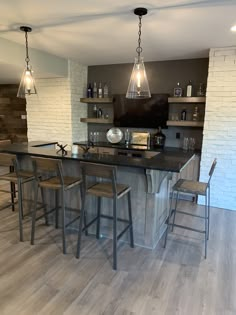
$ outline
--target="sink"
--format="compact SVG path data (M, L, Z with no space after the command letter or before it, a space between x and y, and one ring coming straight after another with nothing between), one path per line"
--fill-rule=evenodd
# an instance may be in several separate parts
M161 152L147 151L133 150L129 150L117 149L115 155L121 155L136 158L145 158L150 159L159 154Z

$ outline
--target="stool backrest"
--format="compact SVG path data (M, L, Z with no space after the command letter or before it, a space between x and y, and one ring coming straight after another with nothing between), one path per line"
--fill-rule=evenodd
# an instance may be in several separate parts
M15 154L1 153L0 154L0 165L3 166L14 166L15 161L14 163L15 159L16 161L16 156Z
M208 184L209 186L210 181L215 169L217 163L217 159L215 158L212 164L209 172L209 177Z
M62 161L58 159L45 158L32 156L31 157L33 163L33 167L36 180L37 178L38 180L38 175L43 173L48 174L52 174L59 176L60 180L62 185L64 185L63 176L63 172Z
M113 192L115 194L117 193L116 184L116 168L115 166L105 165L101 164L84 162L80 162L80 164L82 171L82 173L83 181L86 189L87 183L86 177L90 176L102 178L110 180L112 182Z

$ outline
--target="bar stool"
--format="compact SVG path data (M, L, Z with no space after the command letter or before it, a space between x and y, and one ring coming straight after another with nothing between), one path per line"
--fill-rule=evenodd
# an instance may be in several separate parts
M66 208L66 203L65 199L67 191L77 186L81 187L80 188L81 197L82 199L82 182L81 178L76 177L64 176L63 171L62 161L58 159L45 158L37 157L32 156L34 174L35 178L34 203L34 207L32 217L31 244L34 245L35 229L36 220L37 220L45 216L47 224L47 215L55 210L56 216L56 221L55 225L58 229L58 216L59 212L58 197L59 197L58 193L60 193L61 200L62 218L62 231L63 253L66 254L66 227L67 227L78 219L80 215L78 216L70 222L66 224L65 220ZM46 211L46 208L43 191L45 189L50 189L55 191L56 195L56 203L55 208L51 209L50 211ZM38 199L38 189L41 188L42 197L45 211L43 215L36 218L37 207Z
M133 232L131 202L131 187L127 185L122 184L118 184L116 180L116 167L112 166L98 164L92 163L80 162L82 171L82 176L84 188L84 192L82 202L81 217L79 230L78 237L77 249L77 253L76 257L79 258L80 254L82 232L83 230L87 231L87 228L97 220L96 234L96 238L99 239L100 235L100 218L113 219L113 269L116 270L117 268L117 242L124 233L129 229L130 237L130 246L134 248ZM92 195L98 198L97 215L94 219L83 228L83 218L86 212L85 208L85 204L87 195ZM128 199L128 219L117 218L117 201L126 195L127 195ZM113 216L101 214L101 198L109 198L113 200ZM117 230L117 221L124 222L128 224L118 235ZM91 186L88 185L88 181L89 177L97 177L96 182ZM101 181L101 179L105 179L105 181Z
M178 227L184 229L205 234L205 259L207 256L207 242L209 238L210 218L210 181L217 163L215 158L210 169L208 182L203 182L181 179L179 179L173 187L171 202L170 207L170 212L169 216L167 220L167 227L165 237L164 247L166 247L167 238L168 234L168 227L171 226L173 231L174 227ZM180 192L187 193L205 196L205 215L203 216L193 214L189 212L185 212L183 211L177 210L177 204L179 197ZM175 224L176 213L182 213L182 214L204 219L205 223L205 229L203 230L196 229L186 226ZM172 212L172 201L175 192L176 194L175 207ZM169 223L172 213L173 215L173 222Z
M6 181L10 182L11 192L10 190L11 198L11 203L7 206L11 205L12 207L13 212L14 210L14 206L15 202L14 199L16 191L15 190L15 184L17 184L18 188L18 193L19 223L19 227L20 241L23 241L23 224L22 220L23 214L23 205L22 200L23 202L22 189L22 185L30 181L34 180L34 175L32 172L23 170L20 168L18 160L16 155L12 154L2 153L0 153L0 166L10 167L10 172L8 172L2 175L0 175L0 180L2 181ZM8 192L10 191L2 191L10 193ZM14 169L15 171L12 170Z
M16 193L15 184L12 182L10 182L10 189L11 203L12 211L15 211L15 203L14 198L16 198ZM0 143L0 148L4 147L5 145L9 145L11 144L11 140L1 140ZM14 168L12 164L10 167L9 165L9 172L13 172L14 170ZM9 191L4 189L1 189L0 191L5 193L9 193ZM9 205L2 207L0 210L2 210L7 207L9 207Z

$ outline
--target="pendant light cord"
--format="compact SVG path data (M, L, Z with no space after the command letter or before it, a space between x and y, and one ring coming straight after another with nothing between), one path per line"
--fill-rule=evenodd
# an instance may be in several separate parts
M26 44L25 42L26 48L26 56L25 60L27 65L27 70L29 67L29 62L30 60L28 52L28 33L29 32L25 31L25 38Z
M140 60L140 56L143 49L142 50L141 43L141 34L142 22L141 24L142 17L143 16L139 15L139 24L138 39L138 48L137 46L136 51L138 55L138 61Z

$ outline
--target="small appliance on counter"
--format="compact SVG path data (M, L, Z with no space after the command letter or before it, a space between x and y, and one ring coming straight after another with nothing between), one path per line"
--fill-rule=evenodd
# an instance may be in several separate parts
M163 148L165 144L166 136L162 133L161 128L162 127L158 127L158 129L157 133L153 134L152 139L152 144L154 148Z

